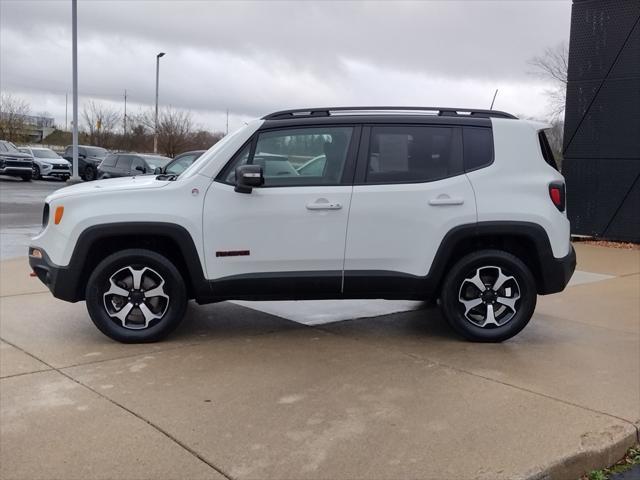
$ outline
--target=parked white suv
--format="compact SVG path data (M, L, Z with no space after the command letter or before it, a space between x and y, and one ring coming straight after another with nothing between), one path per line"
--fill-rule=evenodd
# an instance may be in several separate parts
M188 298L202 304L233 299L257 300L373 298L396 299L438 299L450 326L471 341L503 341L518 333L531 319L538 295L563 291L575 268L575 254L571 245L563 177L557 170L544 133L545 125L521 120L499 111L394 107L343 108L282 111L267 115L223 139L180 175L143 176L105 180L63 188L46 198L42 231L33 240L28 253L33 270L58 298L73 302L85 300L92 320L103 333L121 342L154 342L171 332L182 320ZM312 159L314 168L302 168Z

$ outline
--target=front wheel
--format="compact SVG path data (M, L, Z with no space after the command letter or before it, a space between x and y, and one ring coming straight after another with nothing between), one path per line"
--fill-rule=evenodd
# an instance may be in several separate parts
M21 177L22 181L29 182L32 180L32 175L22 175Z
M499 250L482 250L468 255L459 260L448 273L442 286L441 305L446 319L455 330L469 340L483 342L501 342L514 336L524 328L531 318L535 309L537 297L536 282L529 268L518 258L507 252Z
M32 168L32 178L36 180L42 179L41 178L41 174L40 169L38 165L34 164Z
M187 302L187 294L184 281L179 271L167 258L153 251L142 249L129 249L112 254L99 263L90 276L87 285L85 295L88 312L92 320L101 332L113 339L125 343L141 343L158 341L173 331L182 322Z

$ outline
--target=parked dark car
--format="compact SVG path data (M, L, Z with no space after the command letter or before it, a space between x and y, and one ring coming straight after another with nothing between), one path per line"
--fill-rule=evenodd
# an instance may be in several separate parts
M82 145L78 145L78 175L85 181L95 180L97 177L98 165L104 160L108 153L106 149L99 147ZM72 146L70 145L65 148L63 158L72 163Z
M179 175L198 159L207 150L198 150L194 151L185 152L177 156L159 172L155 173L160 173L172 175Z
M32 177L33 161L31 155L20 152L16 146L10 142L2 140L0 140L0 175L6 175L19 177L26 181L30 181Z
M131 176L145 174L153 174L160 169L164 169L171 161L171 159L163 156L147 154L129 153L114 153L107 155L103 162L98 166L98 178L110 178Z

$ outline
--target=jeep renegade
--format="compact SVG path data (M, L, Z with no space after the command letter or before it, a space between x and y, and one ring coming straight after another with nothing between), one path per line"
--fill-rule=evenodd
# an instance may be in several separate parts
M43 228L29 247L29 264L58 299L74 302L85 300L91 319L102 332L120 342L149 342L161 339L180 324L189 298L201 304L226 300L341 299L437 299L449 324L464 337L476 341L503 341L522 331L534 313L537 296L563 291L576 266L566 211L565 181L557 169L544 130L550 126L524 120L500 111L405 107L342 107L279 111L252 122L220 141L178 176L168 174L111 179L70 186L47 196L43 214Z

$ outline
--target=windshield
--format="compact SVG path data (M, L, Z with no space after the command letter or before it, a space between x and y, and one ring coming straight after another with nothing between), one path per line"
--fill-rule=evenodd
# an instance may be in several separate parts
M179 175L187 169L196 159L197 155L187 155L179 159L173 161L166 169L165 173L170 174Z
M2 144L5 148L5 150L11 152L15 152L19 153L19 150L12 143L7 141L3 141Z
M145 156L144 158L146 162L150 167L154 169L158 167L165 167L171 160L171 159L167 157L157 156Z
M108 153L106 149L99 147L84 147L88 156L97 157L106 157L107 153Z
M33 155L36 157L40 158L44 158L55 159L60 158L58 154L57 154L53 151L49 149L32 149Z

